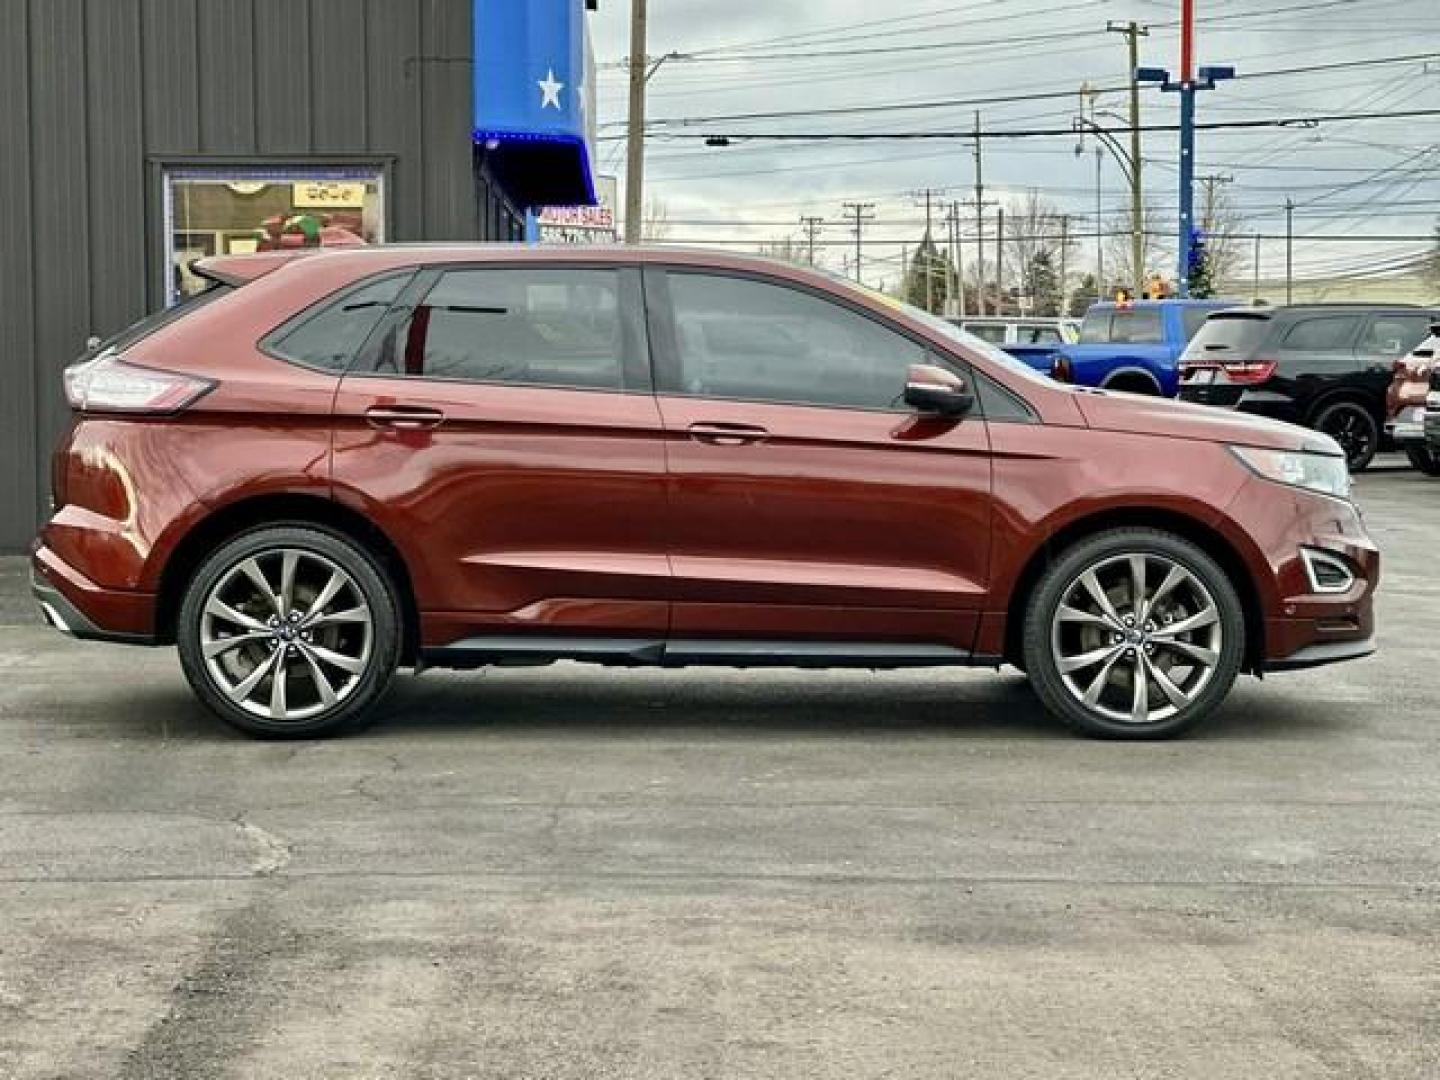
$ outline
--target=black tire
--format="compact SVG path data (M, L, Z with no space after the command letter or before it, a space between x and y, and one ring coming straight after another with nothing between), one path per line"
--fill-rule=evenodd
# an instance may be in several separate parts
M1440 461L1427 444L1410 444L1405 449L1405 453L1412 467L1426 475L1432 477L1440 476Z
M1323 405L1315 414L1310 425L1314 429L1335 438L1344 450L1348 467L1352 473L1362 472L1370 465L1378 449L1380 437L1380 425L1370 411L1360 402L1348 399L1342 399Z
M371 715L392 682L402 649L402 622L395 587L380 564L366 550L344 535L317 525L283 524L253 529L222 545L201 564L188 586L177 622L177 645L184 674L199 699L224 722L251 736L274 739L321 738L361 726ZM235 623L231 633L219 636L222 644L234 636L255 639L241 647L225 649L225 657L205 658L207 618L213 635L216 617L205 610L213 591L230 587L221 582L242 582L239 568L258 558L264 578L274 586L275 559L287 559L292 552L302 568L293 578L309 573L310 602L321 600L325 588L313 584L338 569L345 580L334 603L351 605L349 612L337 613L332 625L312 630L313 635L361 635L362 644L352 650L360 655L341 655L340 638L325 638L325 656L337 656L357 670L334 668L311 659L321 642L305 634L309 647L298 641L304 622L287 631L278 619L279 629L263 632L244 629L263 613L257 608L238 612L248 623ZM294 686L311 699L295 713L314 712L295 719L259 715L232 699L221 682L228 672L225 665L250 663L250 670L279 661L285 663L287 685L298 667L300 674ZM298 598L306 583L291 584L292 618L303 618ZM264 677L256 687L257 695L276 682L273 674ZM327 706L320 692L321 681L337 699ZM293 652L293 658L275 657L278 644L280 653ZM281 714L289 698L281 693ZM337 694L334 681L345 684ZM284 642L272 636L284 632Z
M1246 627L1243 608L1233 583L1212 558L1194 544L1173 534L1151 528L1127 527L1107 531L1077 542L1050 564L1037 584L1024 617L1023 646L1030 682L1046 707L1070 729L1090 737L1117 739L1162 739L1181 735L1209 717L1228 695L1244 659ZM1140 591L1142 613L1193 595L1196 609L1208 612L1205 600L1213 602L1216 617L1202 632L1217 635L1213 665L1196 664L1192 669L1162 645L1152 644L1148 632L1132 648L1129 640L1113 645L1127 631L1121 626L1092 629L1088 624L1072 621L1073 605L1067 605L1066 618L1061 618L1061 604L1079 588L1087 571L1104 572L1138 554L1148 572L1174 565L1190 577L1156 601L1163 577ZM1096 665L1107 695L1115 690L1161 704L1158 719L1137 721L1106 715L1103 696L1099 707L1090 707L1062 676L1056 641L1070 633L1099 633L1101 650L1116 650L1123 654L1117 661ZM1162 670L1168 683L1171 672L1180 672L1172 688L1185 681L1196 690L1183 708L1167 698L1159 680L1147 674L1144 691L1135 690L1135 672L1164 666L1152 658L1168 654L1171 666ZM1111 680L1132 663L1129 690ZM1171 635L1169 613L1156 632ZM1186 646L1191 645L1192 633L1174 635ZM1124 614L1121 604L1111 602L1111 613ZM1090 646L1077 646L1082 655Z

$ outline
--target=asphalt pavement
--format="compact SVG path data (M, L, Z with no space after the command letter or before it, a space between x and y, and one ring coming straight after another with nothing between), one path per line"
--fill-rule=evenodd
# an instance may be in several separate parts
M1379 655L1353 665L1242 682L1219 718L1187 740L1165 744L1099 744L1064 735L1013 672L612 671L576 665L402 678L387 718L357 737L300 745L257 744L230 733L192 701L172 652L68 642L32 618L23 560L0 560L0 1074L15 1078L525 1078L860 1077L1214 1078L1435 1077L1440 1064L1440 481L1389 468L1361 477L1358 497L1384 553Z

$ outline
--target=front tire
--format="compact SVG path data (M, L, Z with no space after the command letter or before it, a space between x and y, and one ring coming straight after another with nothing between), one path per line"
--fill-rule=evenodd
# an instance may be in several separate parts
M1095 738L1156 739L1177 736L1205 720L1226 699L1246 654L1244 612L1233 584L1213 559L1191 542L1164 531L1138 527L1112 530L1078 542L1051 564L1038 582L1025 617L1024 652L1031 683L1048 709L1073 730Z
M1406 446L1406 455L1412 467L1426 475L1432 477L1440 476L1440 461L1428 445L1422 444Z
M393 586L370 554L343 535L317 526L269 526L243 534L216 550L198 569L184 598L176 630L181 666L194 692L220 719L249 735L268 738L310 738L333 734L361 723L385 694L398 664L401 647L401 620Z

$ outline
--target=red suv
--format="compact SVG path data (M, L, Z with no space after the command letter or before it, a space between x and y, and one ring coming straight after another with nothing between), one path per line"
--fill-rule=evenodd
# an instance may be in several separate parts
M195 693L224 720L256 736L316 736L372 714L396 670L581 660L609 664L895 668L934 665L1019 666L1058 718L1092 736L1161 737L1187 730L1220 705L1237 675L1311 666L1370 654L1378 554L1350 500L1345 460L1333 439L1297 427L1180 403L1058 385L952 325L838 279L762 260L702 252L455 246L216 258L198 265L215 286L193 302L135 327L65 373L76 422L53 458L54 513L34 547L35 594L53 626L85 639L175 645Z

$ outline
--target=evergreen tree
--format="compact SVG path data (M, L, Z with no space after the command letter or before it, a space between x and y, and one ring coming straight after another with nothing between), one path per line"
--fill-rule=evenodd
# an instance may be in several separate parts
M1025 276L1034 315L1055 316L1060 315L1063 302L1062 290L1057 269L1053 263L1051 254L1047 249L1034 254L1025 270Z
M1094 273L1088 273L1082 276L1078 286L1071 295L1069 305L1068 314L1072 317L1082 317L1093 303L1099 299L1099 284Z
M943 311L954 273L953 264L934 242L928 230L905 268L900 295L904 300L916 306L938 314Z

